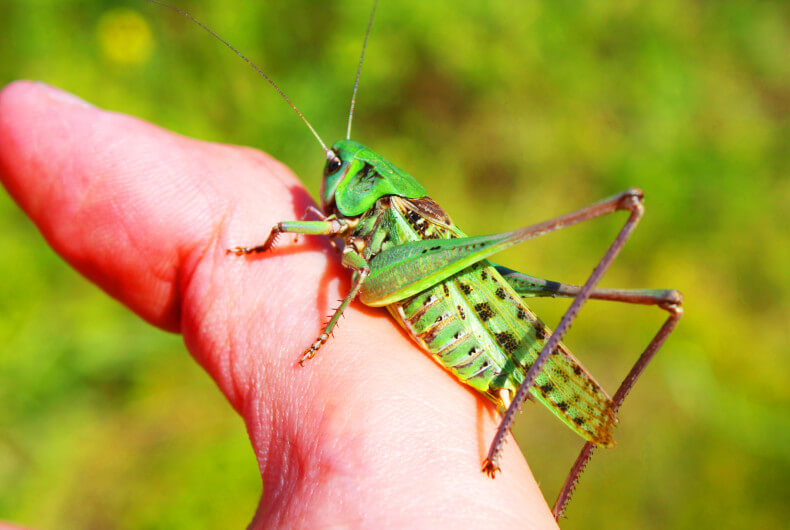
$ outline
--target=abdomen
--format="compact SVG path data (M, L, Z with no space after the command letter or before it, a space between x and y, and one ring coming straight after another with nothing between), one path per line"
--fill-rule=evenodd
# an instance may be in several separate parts
M509 405L511 400L551 333L489 262L485 260L462 271L443 282L407 299L388 306L390 312L416 342L440 364L461 381L486 395L502 413ZM587 372L564 345L560 345L550 356L531 389L532 395L551 410L561 420L585 439L604 445L612 444L611 431L615 421L610 397Z

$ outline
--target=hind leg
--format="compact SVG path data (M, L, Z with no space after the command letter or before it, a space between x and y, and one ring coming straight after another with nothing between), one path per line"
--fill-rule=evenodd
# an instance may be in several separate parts
M678 290L626 289L609 289L597 288L590 292L590 299L608 300L632 304L655 305L668 312L669 316L630 370L613 397L613 411L616 413L641 374L668 337L682 315L682 295ZM498 270L519 295L525 298L530 297L576 297L582 288L578 286L543 279L527 275L498 265ZM562 516L580 476L594 452L595 445L587 441L574 463L554 506L553 513L556 520Z

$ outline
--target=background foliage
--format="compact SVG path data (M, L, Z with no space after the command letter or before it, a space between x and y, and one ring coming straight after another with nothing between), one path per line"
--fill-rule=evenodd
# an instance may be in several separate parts
M604 283L612 287L675 287L686 293L686 317L622 410L617 447L594 460L568 513L567 528L701 528L782 527L789 518L790 422L789 270L790 260L788 145L790 14L783 2L757 1L433 1L382 0L375 24L361 86L354 136L416 176L466 231L478 234L510 229L563 213L635 185L646 190L648 214ZM261 492L257 470L242 424L185 351L179 338L148 327L66 267L7 197L1 197L0 216L0 518L39 527L217 528L245 526ZM39 79L70 91L99 106L128 113L196 138L260 147L288 164L317 192L323 156L301 123L250 68L187 20L142 1L4 0L0 5L0 84L19 78ZM263 66L329 141L343 136L349 95L368 10L368 2L287 0L178 1ZM613 388L664 317L659 310L591 302L566 341L608 388ZM508 265L553 279L582 282L622 220L605 219L523 245L502 258ZM517 437L551 501L581 442L544 411L529 406L517 426ZM534 304L546 320L556 322L568 302L551 300Z

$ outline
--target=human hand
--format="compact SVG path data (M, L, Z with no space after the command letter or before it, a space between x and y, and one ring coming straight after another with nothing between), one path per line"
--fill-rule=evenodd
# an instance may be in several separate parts
M0 176L6 189L37 226L47 241L69 264L152 325L182 334L188 350L210 375L245 422L262 475L263 493L253 527L471 527L555 527L551 514L515 442L507 443L501 462L503 472L493 481L481 472L481 464L499 419L487 401L453 379L410 341L384 311L352 303L334 336L303 369L296 362L305 348L314 341L335 300L343 298L349 287L349 277L324 237L301 237L298 244L284 236L275 251L257 258L226 255L226 248L263 242L276 221L298 219L312 202L306 190L286 167L257 150L190 140L128 116L99 110L63 92L41 84L18 81L0 92Z

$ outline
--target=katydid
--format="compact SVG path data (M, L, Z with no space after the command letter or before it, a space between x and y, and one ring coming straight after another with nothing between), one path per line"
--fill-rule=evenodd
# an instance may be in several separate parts
M352 271L352 288L319 335L298 360L301 365L313 357L327 341L344 310L356 299L369 306L384 307L419 346L463 383L480 392L493 402L503 418L483 464L483 471L493 478L499 469L499 454L522 403L529 397L539 401L586 442L570 472L553 510L556 519L562 515L581 472L597 446L612 447L616 414L626 395L682 316L682 296L677 290L628 290L595 288L635 228L644 212L642 191L633 188L572 213L510 232L481 236L466 236L414 178L372 150L349 138L361 69L376 6L371 11L352 94L346 138L327 148L312 126L269 77L231 45L186 12L155 0L148 0L174 10L191 19L238 54L262 75L298 114L322 146L326 159L320 193L321 209L307 209L320 220L281 221L274 226L263 245L241 246L227 250L238 256L269 251L281 233L319 235L342 239L342 264ZM656 305L670 313L612 398L608 395L561 341L583 304L590 298L637 304ZM531 238L621 210L630 212L626 221L583 287L528 276L488 261L494 254ZM527 297L571 297L574 299L553 333L525 304Z

